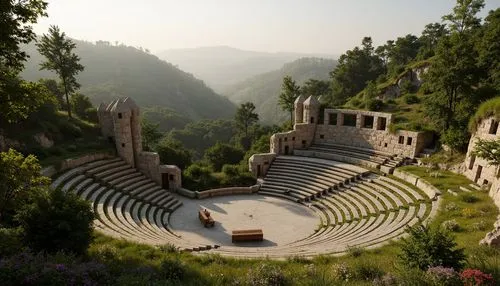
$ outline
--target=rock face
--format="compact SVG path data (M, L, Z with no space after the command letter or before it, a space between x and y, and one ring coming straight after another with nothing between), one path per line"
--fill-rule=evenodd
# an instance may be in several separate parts
M34 136L35 141L40 144L41 147L45 148L49 148L53 146L54 145L54 141L53 141L47 137L44 133L39 133Z
M494 230L488 233L487 234L480 242L480 244L491 246L500 247L500 216L499 219L495 222L494 226Z
M401 96L401 91L405 82L409 81L414 88L417 89L422 85L423 81L423 76L427 71L429 67L427 64L423 66L414 68L409 70L399 78L395 84L390 85L383 90L381 96L379 96L379 99L384 100L393 99Z

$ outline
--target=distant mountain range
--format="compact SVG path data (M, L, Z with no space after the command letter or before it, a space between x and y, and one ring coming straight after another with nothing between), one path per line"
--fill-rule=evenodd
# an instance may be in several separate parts
M250 51L243 50L225 46L216 46L214 47L204 47L188 49L176 49L168 50L157 53L159 57L171 63L203 80L211 87L220 92L226 89L230 86L254 76L267 72L279 69L286 63L305 57L335 58L333 55L319 54L288 53L284 52L273 53Z
M283 78L287 75L291 76L300 86L309 79L325 80L329 80L329 74L337 64L337 60L318 58L302 58L286 64L279 69L258 75L231 86L223 90L222 93L235 103L253 102L259 115L261 122L269 124L280 124L289 119L288 113L282 111L278 104L278 99L281 89Z
M226 98L216 93L201 80L160 59L156 56L139 49L123 45L117 46L101 41L96 44L82 41L74 40L77 45L75 52L81 57L81 64L85 66L85 70L77 76L82 86L80 92L90 97L94 104L98 104L103 101L109 101L118 96L127 96L133 98L141 107L161 107L163 115L166 111L177 114L179 119L186 118L197 120L205 118L213 119L218 118L229 118L233 116L235 111L235 105ZM55 74L47 71L39 71L39 64L44 58L38 53L33 43L24 47L30 56L22 76L28 80L37 80L41 78L56 78Z

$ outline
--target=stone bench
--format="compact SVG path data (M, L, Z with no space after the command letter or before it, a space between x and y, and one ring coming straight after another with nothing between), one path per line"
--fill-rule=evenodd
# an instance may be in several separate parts
M248 241L263 241L263 233L261 229L253 229L249 230L236 230L232 231L232 241L233 243L237 242Z

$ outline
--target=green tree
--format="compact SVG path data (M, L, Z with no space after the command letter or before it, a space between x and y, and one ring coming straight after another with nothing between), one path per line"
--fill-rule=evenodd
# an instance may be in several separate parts
M293 125L293 119L294 103L300 92L300 88L293 79L289 76L285 76L282 83L281 88L281 94L280 92L278 103L284 111L288 111L290 114L290 121Z
M242 103L237 110L235 117L235 121L236 121L238 127L244 131L245 137L248 137L248 128L259 120L258 114L256 113L255 112L255 108L254 104L250 102L245 102L247 103Z
M443 20L447 21L452 31L458 32L460 35L470 29L480 26L481 20L476 17L477 13L484 7L484 0L457 0L454 8L452 13L447 15L443 16Z
M431 57L435 55L435 50L440 39L444 36L448 35L449 32L445 24L437 23L431 23L426 25L419 39L421 46L418 52L417 59L423 60Z
M225 144L218 142L215 145L206 150L204 155L204 159L210 164L215 171L220 171L224 164L237 164L243 159L244 153L241 149L235 147L228 144Z
M480 38L477 41L477 49L479 54L478 63L485 74L485 79L483 83L491 86L496 89L496 94L492 94L495 96L500 92L500 23L500 8L490 11L481 30Z
M171 139L167 139L161 141L154 149L159 155L161 162L165 164L170 164L177 165L179 168L184 169L190 165L192 161L192 155L190 151L183 147L183 145L179 142Z
M362 42L362 47L356 47L352 50L348 50L345 54L341 55L337 65L330 75L332 79L332 105L337 106L343 105L347 100L364 89L368 81L374 81L385 72L383 62L381 58L375 54L375 51L372 45L372 39L369 37L365 37Z
M0 153L0 225L10 225L13 221L12 219L17 210L24 204L31 201L34 195L40 192L48 186L50 179L40 175L41 167L36 157L32 155L25 157L20 153L10 148L7 152Z
M322 96L329 96L331 93L331 87L329 82L327 81L312 79L308 79L301 88L302 93L306 96L308 96L312 95L317 97Z
M394 43L388 54L389 60L388 67L388 71L390 75L394 76L400 73L404 68L404 66L414 59L419 51L420 45L419 39L413 35L409 34L404 37L398 37Z
M80 198L75 194L70 192L66 193L58 189L45 193L40 194L34 202L23 207L16 217L20 223L24 230L24 237L26 244L36 251L45 251L54 253L60 251L64 251L79 254L85 253L92 239L93 225L94 215L91 208L90 203Z
M93 106L89 98L83 94L77 93L71 97L70 101L70 105L74 113L79 117L83 119L88 119L88 117L87 113L88 109L92 108Z
M458 270L463 267L466 257L462 248L457 248L457 244L449 233L440 228L431 228L425 225L421 224L408 228L409 236L401 239L401 253L397 256L404 267L411 268L418 268L422 270L426 270L430 267L438 266L451 267Z
M496 166L500 166L500 139L494 140L484 140L479 137L475 143L474 148L472 154L473 154L488 161L491 165Z
M36 35L33 31L31 24L36 23L39 17L46 16L45 12L47 5L46 1L36 0L13 0L9 1L2 1L0 8L1 21L0 22L0 71L4 73L4 68L11 69L16 73L22 70L24 61L28 58L27 52L22 51L20 45L28 43L35 39Z
M159 128L159 123L155 124L151 123L148 119L143 118L141 122L141 126L142 144L146 151L147 150L153 150L160 139L162 138L163 134L158 130Z
M76 47L75 43L71 40L67 38L64 32L61 32L57 26L51 26L49 29L49 34L44 34L41 40L37 45L40 54L46 57L46 61L41 63L41 69L51 70L58 74L62 82L66 99L68 115L71 118L71 106L69 100L69 94L75 92L80 86L75 77L78 73L84 70L84 67L79 63L80 59L73 51Z
M56 80L52 79L40 79L39 82L44 85L51 94L52 95L57 99L59 106L64 108L65 110L66 108L66 104L64 100L64 91L62 90L62 86L59 85Z
M45 89L40 85L21 80L18 75L24 66L23 62L29 57L21 48L20 45L28 43L35 39L36 35L33 31L31 24L36 23L38 18L42 16L46 16L45 10L47 6L46 2L38 0L14 0L12 1L3 1L0 7L0 94L0 126L4 124L13 123L26 119L32 112L37 110L45 101L47 94Z

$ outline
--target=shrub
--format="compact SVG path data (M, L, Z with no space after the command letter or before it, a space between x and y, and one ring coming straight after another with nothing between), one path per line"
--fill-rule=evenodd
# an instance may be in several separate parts
M468 286L471 285L494 285L494 281L492 275L483 273L479 270L475 269L465 269L460 275L460 277L463 283Z
M445 207L445 210L448 212L456 211L460 209L458 205L452 202L448 203Z
M360 99L356 98L354 98L350 100L351 105L355 107L360 107L361 103L362 103Z
M404 96L404 100L406 104L415 104L420 102L420 100L417 95L413 94L407 94L409 95Z
M459 199L464 202L469 203L474 203L480 200L479 199L479 198L474 195L470 193L462 193L459 195Z
M409 237L402 239L401 252L398 257L403 266L411 268L417 268L424 270L430 267L438 266L451 267L455 269L461 269L464 264L465 258L464 250L461 248L457 248L457 244L449 233L440 227L434 228L421 224L408 228Z
M379 266L374 264L369 261L365 260L361 260L354 264L353 271L356 278L360 280L371 281L383 275L383 271L381 270Z
M481 221L473 223L471 226L471 229L474 231L484 231L488 229L488 224L483 220L481 220Z
M273 265L265 263L262 263L257 266L249 271L247 275L247 280L249 285L256 286L271 286L271 285L275 286L288 285L287 280L284 274L281 269L277 265Z
M70 146L69 144L66 148L67 151L72 152L76 152L78 149L76 145L72 144Z
M372 283L372 285L377 286L390 286L397 285L397 280L395 276L389 273L387 273L381 277L375 278Z
M105 265L93 261L82 263L76 263L73 257L62 254L58 254L55 256L46 255L41 253L36 255L29 252L22 252L18 254L4 259L0 265L0 281L2 281L2 285L108 285L111 281L111 277Z
M473 218L479 216L480 214L477 210L470 208L466 208L462 210L462 216L466 217L467 218Z
M64 119L59 121L59 127L61 133L62 133L64 137L68 138L75 138L82 137L83 133L80 127Z
M451 219L453 220L448 220L443 222L441 225L443 228L444 229L448 231L456 232L460 230L460 227L458 223L455 219Z
M440 266L435 266L437 267L431 267L427 270L426 275L431 282L435 285L441 285L445 286L449 285L451 286L460 284L460 281L458 273L452 268L448 268Z
M93 255L99 261L103 262L107 262L109 263L114 261L115 260L119 259L119 255L118 250L117 248L111 245L103 244L98 247L94 250Z
M353 277L352 271L346 263L341 263L339 264L333 264L332 267L332 274L335 279L347 282Z
M158 248L163 252L166 253L177 253L179 250L179 248L173 244L169 243L162 245Z
M167 280L174 281L181 281L185 276L186 272L184 264L179 260L177 259L173 260L169 259L166 259L162 261L160 266L161 272L162 277Z
M97 109L93 107L85 109L84 115L84 119L88 121L93 123L97 123L98 121Z
M356 246L351 247L349 246L347 250L348 254L354 257L358 257L362 255L364 251L364 249L360 247Z
M366 101L366 108L371 111L378 111L382 109L384 105L384 104L381 100L375 99L371 99Z
M45 251L49 252L66 251L80 254L85 252L92 239L92 225L94 216L89 203L81 199L73 193L64 193L60 190L54 190L46 194L39 195L34 202L26 206L18 213L17 218L24 230L24 239L26 243L36 251Z
M21 251L22 247L23 247L22 242L22 230L19 228L0 228L0 257L13 254Z

